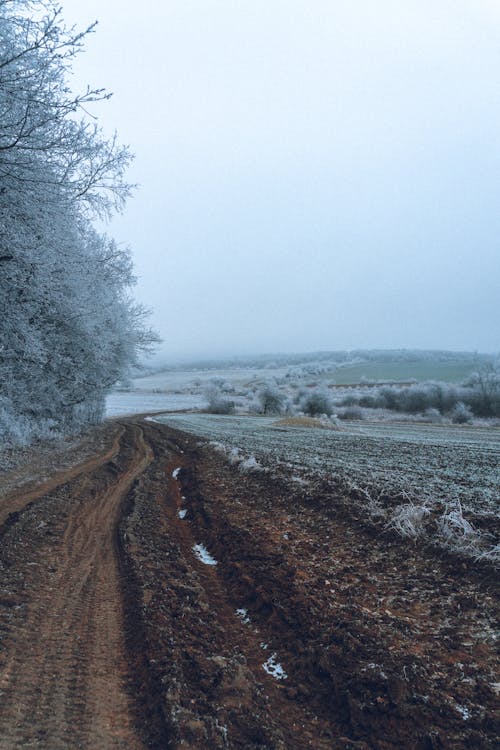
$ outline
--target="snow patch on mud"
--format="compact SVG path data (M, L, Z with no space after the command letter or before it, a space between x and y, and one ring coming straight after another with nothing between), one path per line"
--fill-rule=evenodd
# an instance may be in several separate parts
M212 557L204 545L200 544L195 544L192 549L196 557L202 562L207 565L213 565L213 566L218 564L216 560Z
M455 707L458 712L462 717L464 721L468 720L471 716L470 712L466 707L455 703Z
M180 519L184 519L187 513L187 509L180 509L178 512L178 516Z
M276 679L279 680L287 679L288 676L282 666L277 660L277 656L276 652L273 652L262 666L265 671Z
M236 614L244 624L250 624L251 620L248 614L248 610L244 608L239 608L235 610Z
M180 471L181 469L181 467L177 467L172 473L172 477L175 479L177 479Z

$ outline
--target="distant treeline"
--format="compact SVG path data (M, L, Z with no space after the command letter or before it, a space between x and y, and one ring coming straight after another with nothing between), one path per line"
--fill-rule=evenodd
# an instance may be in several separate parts
M160 365L156 368L147 368L150 372L166 370L206 370L232 368L266 368L271 369L315 363L327 364L335 367L366 362L388 363L457 362L470 364L474 367L478 368L487 363L492 363L497 355L474 352L461 352L442 350L416 350L408 349L386 350L379 349L369 350L354 349L356 350L339 350L304 353L283 353L213 358L190 360L169 364Z

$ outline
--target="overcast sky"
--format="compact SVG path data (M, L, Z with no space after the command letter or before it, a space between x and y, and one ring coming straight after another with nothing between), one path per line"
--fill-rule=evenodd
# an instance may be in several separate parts
M122 216L113 221L107 231L132 248L139 280L135 296L153 309L152 321L164 339L163 350L171 355L369 348L441 348L492 351L500 350L500 0L328 0L84 0L63 0L65 20L82 26L98 18L99 26L75 66L74 87L103 86L115 93L111 101L93 109L106 133L116 130L136 155L129 179L141 185Z

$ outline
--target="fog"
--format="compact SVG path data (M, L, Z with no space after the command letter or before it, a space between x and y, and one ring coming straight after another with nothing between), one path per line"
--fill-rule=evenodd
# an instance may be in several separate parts
M169 356L365 348L438 348L492 351L499 349L498 320L500 201L500 2L481 0L308 2L295 0L179 0L133 3L122 0L63 0L66 22L86 25L98 18L99 26L74 66L73 87L106 86L115 96L91 110L107 133L115 129L136 155L129 178L140 185L124 211L106 228L119 242L131 245L138 276L136 297L152 309L152 322L164 339L163 353Z

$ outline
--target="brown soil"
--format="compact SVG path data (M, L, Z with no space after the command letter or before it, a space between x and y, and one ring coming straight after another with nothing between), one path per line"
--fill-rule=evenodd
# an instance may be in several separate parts
M192 437L139 418L110 423L103 430L94 456L85 455L53 476L10 491L0 499L0 748L93 749L192 748L360 749L493 748L500 733L495 625L498 621L498 598L493 571L422 550L371 530L346 509L346 499L322 492L307 491L265 472L242 473ZM210 566L195 556L194 545L203 545L218 563ZM262 666L279 662L285 674L269 675Z

